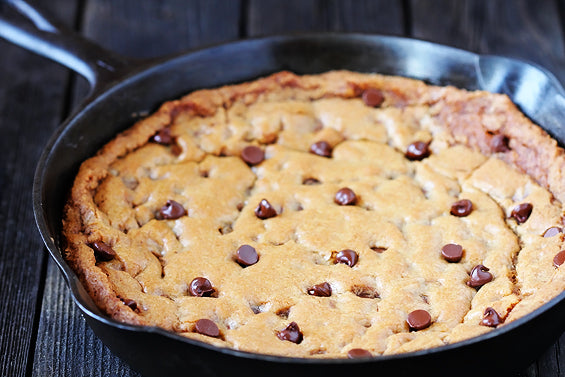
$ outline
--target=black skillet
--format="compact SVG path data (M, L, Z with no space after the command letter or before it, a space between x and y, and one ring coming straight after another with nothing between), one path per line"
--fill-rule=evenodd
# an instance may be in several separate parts
M565 92L552 75L535 66L506 58L480 55L423 41L394 37L354 34L313 34L294 36L280 36L240 41L143 63L136 62L107 51L73 33L21 0L3 0L0 4L0 36L18 45L57 61L84 76L92 87L90 94L49 140L39 161L34 181L33 202L36 222L46 246L65 277L74 299L94 332L113 352L143 374L154 376L194 375L203 376L241 375L278 376L341 375L368 373L375 375L466 376L506 374L524 369L555 341L565 329L565 292L534 312L506 326L474 339L434 349L406 354L378 357L368 360L312 360L266 356L218 348L182 337L157 328L143 328L119 323L102 314L93 303L76 276L61 257L60 236L62 206L78 166L118 132L132 125L137 114L145 114L154 110L163 102L193 90L249 80L281 70L288 70L298 73L315 73L338 69L399 75L417 78L436 84L449 84L469 89L481 89L508 94L528 116L543 127L563 145L565 141L565 130L561 123L565 116ZM19 13L18 17L5 16L7 4Z

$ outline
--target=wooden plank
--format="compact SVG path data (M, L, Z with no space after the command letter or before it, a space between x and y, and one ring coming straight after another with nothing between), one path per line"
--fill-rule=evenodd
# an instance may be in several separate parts
M557 4L551 1L516 0L511 3L499 0L491 1L482 0L478 1L469 0L455 1L411 0L411 8L413 37L424 39L485 54L495 54L524 59L543 66L555 74L561 82L565 84L565 44Z
M466 1L411 0L411 7L413 36L485 54L497 54L524 59L539 64L551 71L565 84L565 46L561 19L557 2L521 0L512 2L497 0ZM541 357L518 376L532 376L547 377L565 374L565 355L560 351L564 348L563 336L559 343L549 348Z
M142 59L159 57L180 52L236 39L239 35L240 0L192 0L148 1L126 0L115 1L109 0L94 0L88 2L85 8L83 34L107 49L128 57ZM86 95L88 86L83 80L74 90L73 101L75 105Z
M68 78L68 71L54 63L0 40L0 115L2 134L0 145L2 153L0 173L0 234L0 299L3 304L0 313L0 376L24 376L33 355L34 331L37 322L46 257L41 240L34 223L31 198L33 176L36 164L45 142L60 122ZM61 18L73 22L76 6L63 0L45 0L36 2Z
M382 0L374 1L376 0L350 1L333 1L332 11L334 22L337 26L334 30L341 31L385 34L396 35L402 35L405 29L402 2L398 1Z
M559 373L555 376L558 377L565 377L565 334L563 334L560 338L555 347L556 349L556 353L559 364Z
M120 376L129 377L141 376L108 350L87 325L73 301L69 291L54 262L50 260L49 263L38 336L32 376L42 377L63 375L72 376L79 376L83 375L92 376Z
M178 0L163 2L158 1L142 2L135 0L90 0L84 8L82 34L107 48L125 55L140 58L156 57L210 44L235 39L239 36L239 1L207 0L193 0L189 2ZM71 299L66 286L54 263L50 262L47 272L47 277L42 305L43 309L39 326L33 370L33 376L63 375L76 376L138 376L140 375L111 353L94 334L81 316ZM73 89L73 107L83 97L86 90L86 84L82 80Z
M85 12L84 34L104 47L131 57L142 58L157 57L202 46L234 39L239 36L239 17L240 1L208 0L193 0L189 1L177 0L163 2L159 1L151 1L123 0L119 1L107 0L88 1Z
M404 27L402 5L400 1L372 0L343 1L333 0L288 0L284 1L274 0L250 0L247 14L248 22L246 33L250 36L258 36L291 32L330 31L366 32L392 34L402 34Z

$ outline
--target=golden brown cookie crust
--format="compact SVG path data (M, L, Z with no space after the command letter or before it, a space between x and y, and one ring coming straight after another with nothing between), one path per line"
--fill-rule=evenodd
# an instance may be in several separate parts
M285 71L253 82L196 92L171 102L118 136L81 165L65 209L63 233L67 242L65 256L98 306L115 319L133 324L154 325L214 344L254 352L304 357L345 357L350 349L363 348L375 355L405 352L456 342L491 330L482 324L485 308L494 308L505 324L537 308L565 289L564 272L553 265L553 258L563 247L563 234L542 237L548 227L562 227L565 157L555 141L525 117L505 95L432 86L406 78L338 71L301 77ZM211 297L191 297L188 284L196 277L207 277L216 291ZM479 288L468 287L470 269L479 264L487 266L494 279ZM155 217L167 200L178 201L188 214L172 221ZM267 153L264 161L251 168L239 157L243 147L257 145ZM256 248L260 262L244 268L236 260L236 249L246 243ZM414 332L406 322L411 311L421 309L430 313L431 326ZM410 144L417 141L428 142L431 156L413 162L403 155ZM463 246L462 261L451 264L441 257L441 247L451 242ZM196 333L196 320L209 318L219 326L220 336L212 337ZM117 257L109 261L96 260L91 244L101 241L115 250ZM451 204L460 199L472 200L473 212L464 218L450 214ZM253 210L266 197L278 214L274 218L258 219ZM362 95L369 88L379 90L385 100L375 109L363 103ZM308 153L311 144L325 140L333 148L331 159ZM532 213L523 224L512 218L512 210L521 203L532 203ZM360 260L352 267L335 261L341 249L354 249ZM333 197L346 186L358 196L352 205L338 205ZM304 338L298 345L279 334L294 321ZM173 145L159 145L150 138L165 127L173 135ZM323 282L332 286L329 297L311 295L307 292Z

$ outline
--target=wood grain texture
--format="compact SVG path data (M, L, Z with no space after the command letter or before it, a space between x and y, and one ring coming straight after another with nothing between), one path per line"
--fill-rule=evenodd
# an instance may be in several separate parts
M240 0L170 0L166 1L108 0L90 0L84 8L82 34L107 49L131 58L143 59L159 57L205 46L237 39L239 35L240 23ZM87 92L87 83L83 82L73 89L73 107Z
M211 44L236 39L239 35L239 17L240 1L210 0L187 1L179 0L159 1L115 0L96 0L88 2L85 8L83 34L95 41L104 47L127 56L138 58L147 58L161 56Z
M485 54L503 55L523 59L541 65L554 73L561 82L565 84L565 46L562 23L557 2L547 1L518 0L510 2L502 0L464 0L458 1L438 0L411 0L411 8L413 37L429 40Z
M141 376L108 350L87 325L79 310L73 301L68 288L54 262L49 260L48 270L43 301L43 306L35 351L32 376L42 377L47 376L119 376L129 377Z
M249 36L257 36L275 34L314 31L334 31L365 32L391 34L401 34L404 28L402 5L401 1L369 0L346 1L332 0L288 0L284 1L274 0L250 0L247 16L248 20L246 32Z
M43 269L47 258L33 218L31 195L34 170L44 144L61 120L61 113L65 97L66 84L69 76L67 71L56 64L0 40L0 125L2 132L0 147L2 152L0 174L0 246L0 299L3 304L0 310L0 376L22 376L26 374L29 359L33 357L34 330L40 308L38 303L42 290ZM58 17L73 23L76 8L74 3L64 7L62 0L37 2Z

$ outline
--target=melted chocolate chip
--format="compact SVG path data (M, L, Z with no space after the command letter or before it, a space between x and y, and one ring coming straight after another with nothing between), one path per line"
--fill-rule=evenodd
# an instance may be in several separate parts
M114 259L117 255L115 251L109 246L105 243L101 241L95 241L90 245L93 250L94 250L95 258L99 261L109 261Z
M557 235L562 232L562 228L558 227L550 227L544 232L543 237L546 238L553 237Z
M296 322L291 322L286 328L282 330L277 333L277 336L279 339L289 341L294 343L299 344L301 343L303 339L303 335L299 328L299 327Z
M319 284L313 286L307 290L308 294L311 295L321 297L330 297L332 293L332 290L330 284L326 282Z
M324 141L320 141L315 143L310 146L310 153L316 154L316 155L324 157L331 157L332 152L332 148L329 143L328 143Z
M335 203L343 206L348 205L353 205L357 202L357 198L355 193L354 192L354 191L349 188L346 187L341 189L335 194L334 201Z
M355 251L348 249L344 249L337 253L335 260L335 263L339 263L349 265L347 266L352 267L357 263L358 259L358 255Z
M362 94L362 99L365 104L366 105L372 107L380 107L381 105L384 101L384 97L383 93L379 90L374 88L367 88Z
M484 312L483 317L480 323L481 325L489 327L495 327L502 323L503 321L499 315L493 308L489 307L487 307Z
M321 183L318 179L314 178L305 178L302 183L305 185L317 185Z
M255 212L256 216L261 219L266 219L271 218L277 216L277 213L275 209L266 199L262 199L258 206L256 207Z
M562 250L556 254L553 260L553 263L555 267L558 267L562 265L565 261L565 250Z
M258 314L263 312L264 308L263 304L258 305L256 304L250 304L250 307L252 311L254 314Z
M196 321L195 326L195 331L200 334L212 337L217 337L221 334L220 333L218 326L212 321L208 319L200 319Z
M443 258L449 262L458 262L462 259L463 253L463 249L461 245L455 244L447 244L441 248L441 253L443 257Z
M169 128L164 128L160 130L150 139L154 142L164 145L169 145L173 142L173 138L172 136Z
M241 153L241 157L248 165L252 166L256 165L260 163L264 160L265 155L264 151L260 148L256 146L248 146L243 149Z
M518 224L521 224L527 221L532 212L533 208L532 204L528 203L521 203L513 209L511 213L511 217L515 218Z
M411 330L417 331L425 329L431 325L431 317L429 313L425 310L417 310L410 312L407 318L407 322Z
M198 277L193 279L189 286L188 292L192 296L203 297L208 297L212 296L215 292L215 290L209 280L203 277Z
M173 200L168 200L164 206L158 212L156 217L160 220L168 220L177 219L183 216L187 215L187 212L181 204Z
M281 308L276 311L276 315L284 319L288 319L288 318L290 314L291 307L283 307L285 308Z
M122 299L122 301L126 306L130 307L131 310L135 311L137 309L137 305L136 301L135 301L131 299Z
M505 135L501 134L497 134L492 137L490 144L492 151L496 153L502 153L507 152L510 150L509 143L509 138Z
M259 258L255 248L249 245L243 245L238 248L237 253L236 261L241 265L245 267L246 266L250 266L258 262Z
M473 209L473 205L471 201L467 199L463 199L453 203L450 212L453 215L459 217L463 217L467 216L471 213Z
M483 265L479 264L472 269L470 274L470 278L466 285L471 287L476 288L480 287L489 282L493 279L493 277L488 268Z
M389 249L387 247L375 246L371 246L370 249L380 254L381 253L382 253L387 250Z
M173 144L171 147L171 153L176 156L180 156L183 150L182 149L178 144Z
M347 356L349 359L368 358L372 357L372 353L367 350L359 348L355 348L350 350L349 349Z
M351 292L357 296L361 298L375 299L380 297L379 293L377 292L375 288L364 285L353 285L351 288Z
M408 146L405 153L405 157L413 161L418 161L422 160L430 155L429 145L430 144L422 141L416 141Z

